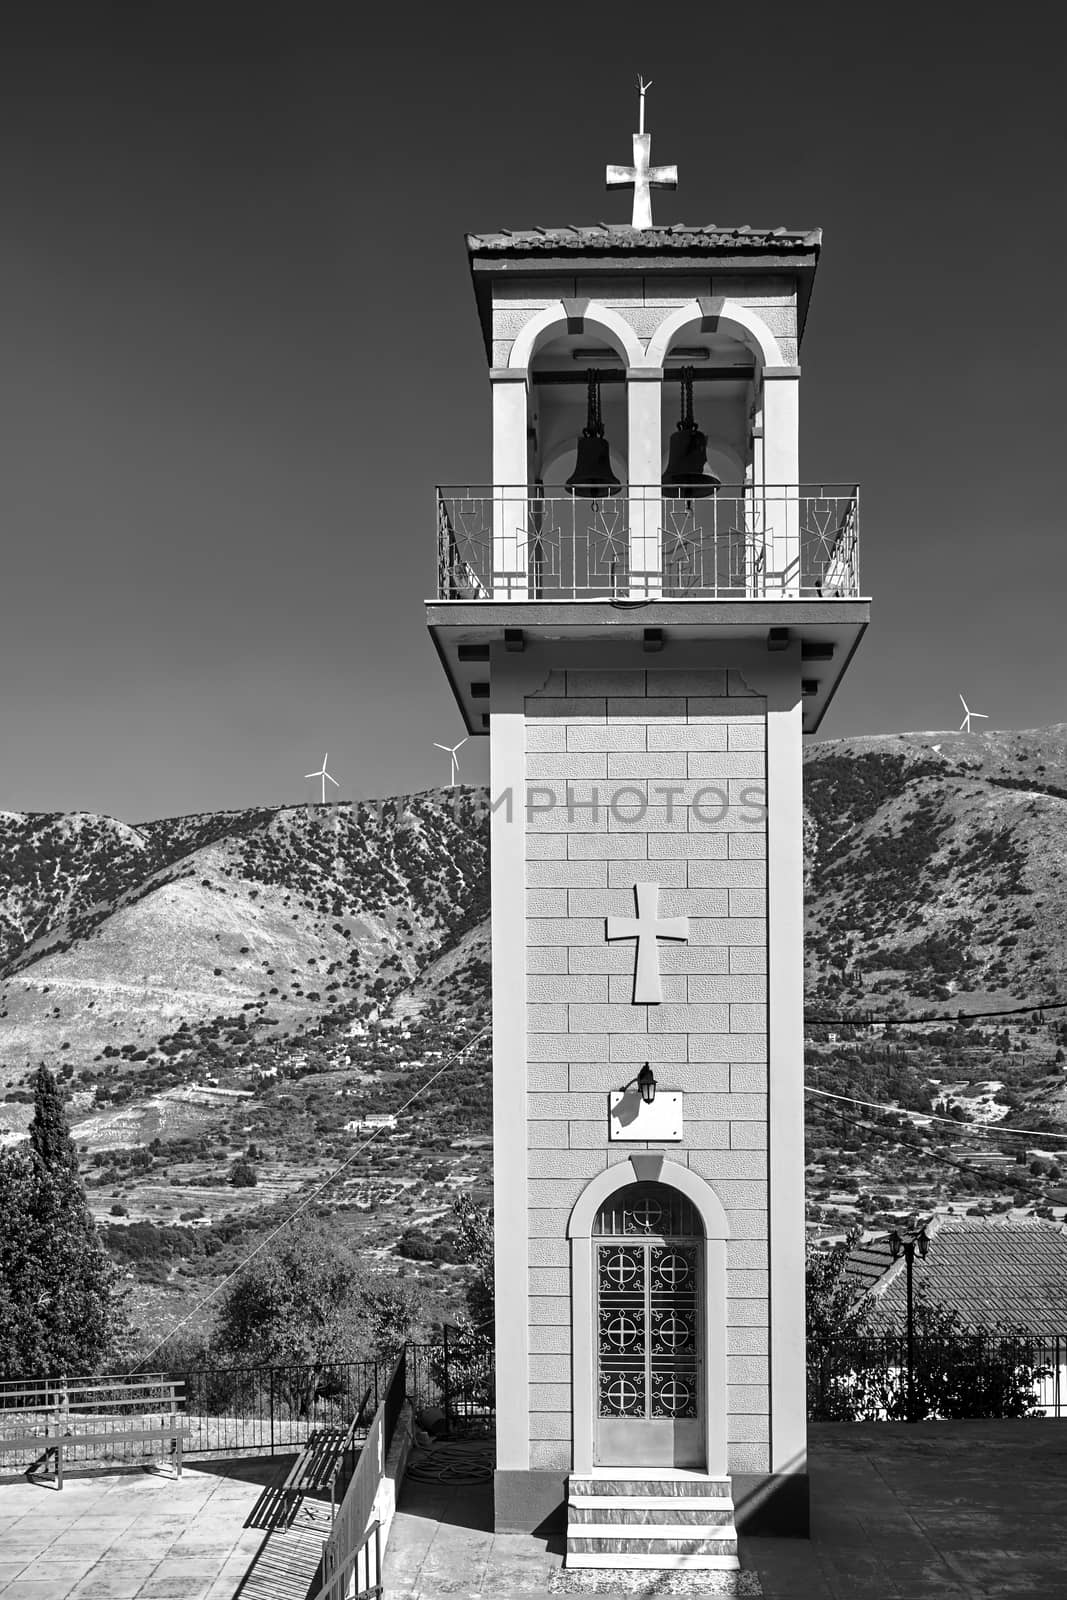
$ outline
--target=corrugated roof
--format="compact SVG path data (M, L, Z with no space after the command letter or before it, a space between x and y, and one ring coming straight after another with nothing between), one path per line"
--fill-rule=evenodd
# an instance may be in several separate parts
M467 235L467 248L471 254L485 253L586 252L598 250L639 251L648 253L738 250L783 252L818 249L821 244L821 229L795 231L783 228L721 227L713 223L694 225L680 223L640 230L624 224L599 223L585 226L543 227L518 231L504 229L493 232Z
M967 1327L989 1327L1000 1324L1034 1333L1067 1333L1067 1233L1060 1225L1039 1219L1001 1219L938 1217L927 1227L931 1242L927 1258L914 1257L914 1290L956 1311ZM847 1270L874 1298L876 1326L902 1330L906 1314L906 1277L904 1260L892 1264L887 1240L879 1239L857 1247L850 1255ZM879 1259L889 1264L875 1275Z

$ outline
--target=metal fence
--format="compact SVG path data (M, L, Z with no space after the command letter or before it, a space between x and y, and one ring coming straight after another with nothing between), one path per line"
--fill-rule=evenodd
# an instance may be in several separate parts
M491 1336L446 1328L441 1345L408 1345L408 1392L416 1410L439 1409L443 1414L443 1431L450 1435L492 1433L495 1420L495 1360Z
M330 1364L202 1369L179 1374L184 1383L186 1416L190 1427L185 1453L189 1456L288 1453L303 1446L315 1431L325 1428L345 1428L355 1416L368 1389L371 1393L371 1407L376 1407L386 1370L383 1362L363 1361Z
M351 1478L334 1516L330 1535L324 1543L320 1569L321 1584L316 1588L315 1600L343 1600L353 1589L364 1600L382 1595L381 1545L378 1522L371 1523L377 1495L407 1390L406 1363L407 1349L402 1349L384 1385L383 1398L376 1411Z
M347 1429L370 1390L370 1409L377 1410L394 1372L394 1360L175 1370L153 1380L160 1396L153 1401L162 1427L169 1409L162 1392L175 1390L182 1397L178 1408L185 1458L290 1454L300 1449L321 1429ZM64 1425L66 1462L72 1466L132 1464L170 1456L159 1444L135 1436L154 1406L141 1380L130 1380L130 1393L125 1399L121 1375L83 1379L34 1379L0 1384L0 1440L26 1437L20 1447L0 1450L0 1470L22 1472L54 1442L56 1395L65 1388L94 1386L109 1393L107 1415L79 1414L76 1429ZM415 1409L441 1412L441 1430L452 1435L493 1431L493 1352L485 1337L448 1329L441 1343L408 1344L405 1383ZM83 1443L74 1435L99 1435L106 1421L109 1439Z
M1067 1419L1067 1334L1002 1335L976 1330L945 1338L916 1338L910 1375L912 1401L917 1417L930 1419L1028 1416ZM905 1335L892 1333L843 1341L821 1354L808 1349L808 1416L826 1420L904 1420L909 1410L908 1343Z
M722 486L699 497L665 493L660 486L631 485L615 495L575 497L560 485L443 487L437 491L438 595L440 599L739 598L848 598L858 596L858 487L838 485Z

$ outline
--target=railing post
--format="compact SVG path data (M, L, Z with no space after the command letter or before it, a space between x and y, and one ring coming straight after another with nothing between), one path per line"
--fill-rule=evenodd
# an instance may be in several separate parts
M171 1395L171 1420L172 1436L171 1443L174 1448L176 1464L176 1476L180 1479L182 1475L183 1459L183 1436L178 1424L178 1408L177 1385L173 1380L170 1385Z
M907 1331L907 1382L906 1419L908 1423L916 1422L914 1398L914 1308L913 1285L913 1250L909 1248L906 1252L906 1309Z
M272 1457L275 1449L274 1408L274 1368L272 1365L269 1369L269 1420L270 1442L270 1453Z
M451 1430L451 1387L449 1363L450 1359L448 1333L449 1325L446 1321L443 1325L443 1375L442 1394L445 1416L445 1436L450 1438Z
M69 1418L69 1394L66 1374L60 1380L61 1386L58 1404L57 1425L57 1454L56 1458L57 1478L57 1486L62 1490L63 1482L63 1437Z

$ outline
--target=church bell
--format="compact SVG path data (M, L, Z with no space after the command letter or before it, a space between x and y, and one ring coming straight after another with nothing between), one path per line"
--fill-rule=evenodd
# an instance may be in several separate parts
M574 471L565 486L572 495L585 498L600 499L617 494L622 484L611 468L609 442L605 439L601 411L600 380L597 372L590 369L587 373L588 397L586 426L577 442L577 457Z
M663 492L669 495L689 499L704 497L713 494L722 481L707 470L707 439L693 419L693 368L685 367L680 372L682 413L677 429L669 440L669 457L662 481Z

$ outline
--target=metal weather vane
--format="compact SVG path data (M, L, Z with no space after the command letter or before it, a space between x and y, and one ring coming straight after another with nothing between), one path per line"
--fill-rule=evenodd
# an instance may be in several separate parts
M645 94L652 84L639 75L639 129L633 136L633 165L629 167L608 165L606 169L607 188L633 188L632 228L642 230L652 227L651 188L676 189L678 182L678 170L676 165L650 166L650 149L651 135L645 132Z

